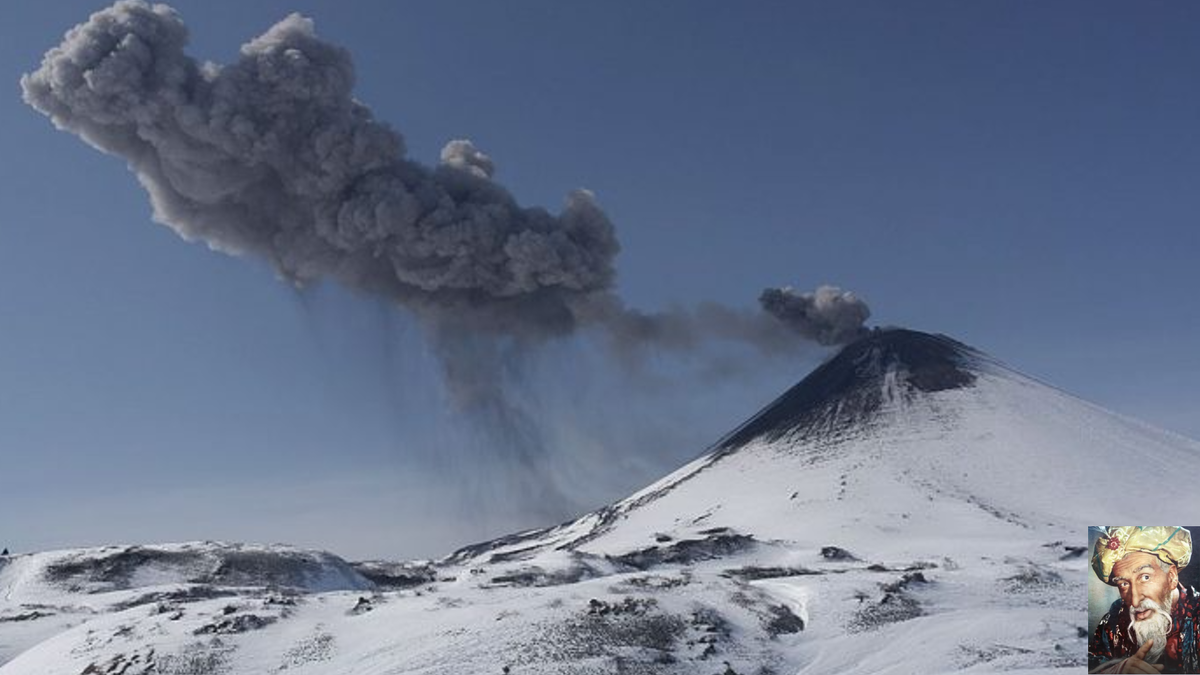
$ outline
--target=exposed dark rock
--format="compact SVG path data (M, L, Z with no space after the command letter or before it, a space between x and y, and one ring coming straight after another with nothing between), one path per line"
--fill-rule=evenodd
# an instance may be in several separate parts
M615 603L600 600L593 598L588 602L588 615L619 615L623 614L644 615L658 604L653 598L638 598L627 596L621 602Z
M703 607L693 612L689 623L704 632L717 634L723 637L729 637L731 634L731 628L729 622L717 611L710 607Z
M280 606L289 607L296 606L298 602L296 595L280 594L271 594L262 601L265 606Z
M908 572L932 569L935 569L939 566L935 563L929 562L918 562L902 568L890 568L882 564L877 563L869 565L866 570L876 572Z
M155 674L162 673L194 675L225 675L229 672L230 656L235 650L234 646L223 642L216 636L205 641L192 643L173 654L163 654L155 657L154 669L150 672Z
M194 635L217 634L235 634L260 629L275 622L278 618L271 616L261 616L253 614L239 614L207 624L193 631Z
M852 630L865 630L889 623L893 623L908 620L922 615L923 611L917 599L909 592L915 588L931 583L920 570L903 574L897 581L879 586L885 593L879 602L860 609L851 625ZM859 595L860 603L866 598Z
M312 580L326 575L331 566L346 565L340 559L330 555L284 550L259 550L230 546L223 548L185 548L177 550L167 550L146 546L130 546L119 549L81 552L47 565L43 573L46 580L74 591L105 592L130 588L136 572L149 568L171 570L189 583L220 586L257 587L304 587ZM347 565L345 571L349 577L354 577L354 570Z
M514 534L466 546L455 551L441 561L446 564L459 564L493 551L498 548L510 547L525 542L536 542L545 535L551 532L556 528L543 528L536 530ZM492 554L490 562L501 562L520 558L541 549L537 544L501 554Z
M769 615L763 627L770 637L776 637L782 634L796 633L804 630L805 626L804 621L785 605L772 605L768 609Z
M725 570L721 575L746 581L804 575L821 575L825 572L797 567L770 567L747 566L743 567Z
M693 612L689 621L692 630L700 634L687 641L688 646L702 648L699 655L702 660L709 659L721 652L726 644L731 640L732 630L728 620L716 610L710 607L702 607Z
M437 573L432 566L423 564L398 563L377 561L350 562L351 567L365 578L381 588L396 589L410 588L433 582Z
M497 585L532 586L540 585L537 583L546 576L544 572L541 568L537 568L496 576L491 579L491 583Z
M144 675L157 672L154 656L155 651L151 649L145 654L136 653L130 654L118 653L107 661L91 662L79 675Z
M848 551L836 546L826 546L821 549L821 556L827 560L842 562L856 562L860 560Z
M627 612L623 603L607 603L598 600L599 606L590 603L587 610L562 622L545 625L543 631L530 647L532 660L574 664L587 659L612 658L620 663L617 672L651 675L662 671L665 655L671 655L688 628L687 623L677 615L661 612L653 603L637 604ZM612 610L613 605L623 607L618 611ZM609 605L608 612L599 608ZM521 671L514 665L514 672Z
M678 575L651 575L632 577L624 581L616 587L625 586L646 590L663 590L688 585L692 580L691 575L687 569Z
M333 635L323 632L318 632L300 640L283 652L281 665L279 670L284 670L319 661L326 661L332 658L336 641Z
M850 628L856 630L864 630L891 623L899 622L918 617L923 613L917 600L903 591L886 593L879 602L865 607L856 614Z
M919 571L906 573L899 579L895 582L888 584L882 586L883 590L890 592L896 592L904 590L914 585L921 585L929 583L924 574Z
M575 583L585 579L594 578L600 575L597 570L583 561L584 555L575 553L573 563L563 568L548 571L537 565L493 577L490 582L497 585L509 585L527 587L544 587Z
M201 584L168 591L159 591L147 593L131 599L113 604L113 610L119 611L146 604L156 603L167 605L234 596L238 594L233 590L216 588L211 586Z
M210 583L239 586L304 587L310 580L325 575L327 567L322 561L303 554L273 551L234 550L221 553L221 561L216 570L203 581Z
M656 546L609 558L615 562L641 570L646 570L662 564L689 564L700 561L722 558L751 549L758 543L750 535L734 534L716 534L697 540L680 540L669 546Z
M82 590L82 584L92 585L91 592L99 592L129 588L132 576L138 570L150 565L184 568L200 565L203 561L203 556L196 552L186 551L168 551L132 546L108 554L96 555L80 555L51 563L44 568L43 576L50 583L69 584L72 588Z
M20 614L5 616L0 616L0 623L11 622L19 622L30 621L54 615L52 612L44 612L36 610Z

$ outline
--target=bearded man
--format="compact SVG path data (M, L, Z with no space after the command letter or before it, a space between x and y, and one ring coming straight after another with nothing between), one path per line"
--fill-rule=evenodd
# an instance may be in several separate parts
M1194 592L1179 585L1178 574L1190 561L1192 546L1190 532L1181 526L1121 527L1107 527L1097 541L1091 560L1092 568L1100 580L1117 588L1120 597L1100 621L1089 644L1089 665L1091 673L1200 673L1200 600Z

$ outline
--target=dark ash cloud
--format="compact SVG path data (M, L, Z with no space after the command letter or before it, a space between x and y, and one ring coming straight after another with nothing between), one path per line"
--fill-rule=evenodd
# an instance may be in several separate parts
M122 0L71 30L21 82L26 102L103 152L123 157L150 195L155 218L184 237L233 255L254 255L269 261L280 275L299 285L325 278L392 299L435 323L447 317L474 330L532 338L566 334L582 323L596 323L621 344L645 340L663 347L687 347L714 337L768 346L777 340L760 316L701 302L695 309L650 314L627 309L612 290L619 247L612 224L588 190L571 191L559 213L521 205L494 180L495 162L466 139L447 142L435 168L406 159L404 138L353 97L354 69L348 51L318 38L310 20L293 13L244 46L233 64L200 63L184 53L188 30L172 8L139 0ZM832 345L854 334L853 320L866 320L865 304L829 296L824 288L807 295L776 288L763 293L763 307L802 336Z
M760 308L734 308L699 300L689 307L649 313L629 308L614 290L616 256L620 249L613 225L590 191L572 191L557 214L537 206L523 206L497 181L495 161L466 139L447 142L436 166L427 166L407 158L404 138L353 97L355 75L349 52L318 37L310 20L294 13L242 46L238 59L226 65L197 61L184 52L189 32L173 8L136 0L122 0L72 29L21 82L25 102L101 151L123 158L150 196L154 218L183 237L227 254L260 258L297 286L327 279L403 306L421 320L454 403L509 447L510 463L533 470L548 451L529 412L510 399L503 384L515 377L505 365L543 342L584 329L599 331L618 354L634 357L648 348L687 353L713 342L733 342L763 353L786 352L804 338L828 345L855 339L870 313L860 299L828 286L803 294L785 288L764 290ZM546 502L565 499L562 495L544 495Z
M441 165L429 168L406 159L403 138L353 98L354 72L348 51L317 38L311 20L292 14L242 47L239 60L227 66L199 63L184 53L188 30L168 6L126 0L93 15L46 55L40 69L22 78L25 101L100 150L123 157L151 196L155 218L188 239L234 255L254 254L268 260L281 275L300 284L325 277L392 298L413 309L489 307L501 330L565 312L567 297L609 289L614 277L613 260L619 248L610 221L586 190L570 193L560 213L520 206L505 189L490 180L494 164L467 141L452 141L443 149Z

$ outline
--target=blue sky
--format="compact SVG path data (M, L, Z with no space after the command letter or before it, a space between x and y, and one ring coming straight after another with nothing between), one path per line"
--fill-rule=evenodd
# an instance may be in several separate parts
M945 332L1085 399L1195 438L1199 437L1200 289L1200 86L1200 4L1149 2L592 3L177 2L197 58L229 62L239 46L294 10L313 17L321 37L349 48L358 68L357 96L404 135L412 157L431 163L446 140L469 137L497 162L499 179L523 202L557 208L573 187L593 189L619 231L618 288L630 303L648 310L706 299L749 307L763 286L838 284L868 299L875 322ZM487 480L477 468L440 462L439 446L469 443L448 411L422 338L410 318L380 303L330 286L297 293L262 264L214 253L150 221L147 198L121 161L90 149L21 103L17 80L99 3L18 1L0 12L0 184L0 544L22 549L118 541L207 538L294 542L358 556L432 555L481 537L539 523L528 513L472 509L468 495ZM587 504L616 498L674 467L803 375L822 354L754 369L735 381L629 383L574 344L547 353L531 386L548 419L587 461L562 468Z

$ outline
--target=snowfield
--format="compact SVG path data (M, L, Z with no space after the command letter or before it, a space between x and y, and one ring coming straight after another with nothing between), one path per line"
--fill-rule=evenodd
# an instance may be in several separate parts
M570 523L471 546L433 562L349 564L330 554L210 543L91 549L0 558L0 675L290 674L639 673L726 675L821 673L1045 673L1086 668L1087 525L1172 520L1151 502L1119 498L1123 483L1200 469L1200 444L1107 412L1004 367L979 352L939 335L881 330L850 346L695 461L634 495Z

